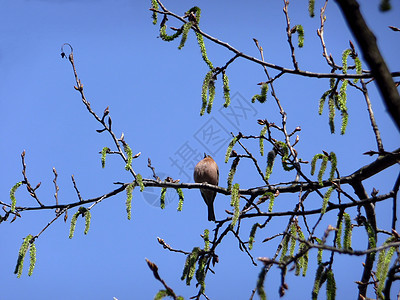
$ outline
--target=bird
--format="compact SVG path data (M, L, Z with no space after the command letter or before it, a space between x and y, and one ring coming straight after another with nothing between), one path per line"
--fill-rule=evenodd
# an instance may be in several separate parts
M212 157L204 153L204 158L195 165L194 172L194 181L197 183L206 183L218 186L219 176L219 170L217 164ZM213 204L217 193L214 191L207 189L200 189L201 194L208 208L208 221L215 221L215 217Z

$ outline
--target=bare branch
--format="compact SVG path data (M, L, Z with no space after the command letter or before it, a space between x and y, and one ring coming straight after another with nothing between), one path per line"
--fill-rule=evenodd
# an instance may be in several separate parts
M241 57L258 64L275 69L284 73L298 75L306 77L321 78L336 78L341 79L372 78L373 76L370 72L366 72L362 74L347 74L325 73L318 73L293 69L289 69L281 66L263 61L242 52L235 48L229 44L218 39L200 30L197 26L192 26L193 30L199 33L209 40L231 51L240 57ZM166 10L164 6L165 11L157 11L158 13L172 16L177 19L186 24L185 18L179 16L174 13ZM400 77L400 72L394 72L390 74L394 77Z
M160 276L158 272L158 267L157 265L146 258L147 259L145 259L148 265L148 266L153 273L153 276L159 281L160 281L167 291L169 296L176 300L178 297L172 289L166 283Z
M397 126L398 130L400 130L400 97L391 74L381 54L376 42L376 38L366 23L359 9L359 3L355 0L335 0L341 8L342 12L346 19L349 26L362 49L363 55L368 64L371 69L371 73L376 80L378 86L387 108Z

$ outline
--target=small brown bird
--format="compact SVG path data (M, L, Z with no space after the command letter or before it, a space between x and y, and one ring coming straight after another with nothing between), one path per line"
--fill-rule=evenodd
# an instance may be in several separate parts
M194 169L194 181L197 183L206 183L214 185L218 185L219 177L219 171L218 167L216 163L211 156L204 154L204 159L198 162ZM216 196L216 192L211 190L205 189L200 189L203 198L208 208L208 221L215 221L215 217L213 204Z

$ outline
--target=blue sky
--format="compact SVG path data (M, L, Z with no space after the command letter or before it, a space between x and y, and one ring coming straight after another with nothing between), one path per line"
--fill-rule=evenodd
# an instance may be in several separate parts
M223 163L229 132L258 135L261 128L255 120L263 118L279 123L281 118L271 96L265 104L249 104L252 96L260 91L257 82L266 81L261 67L239 59L228 68L233 105L230 110L223 109L222 86L218 79L216 100L211 114L199 117L201 84L207 70L192 32L183 50L177 50L178 42L163 42L158 36L158 27L151 24L150 1L61 1L16 0L3 2L0 14L0 103L3 112L0 129L0 161L2 173L0 184L0 201L9 202L9 189L22 178L20 153L26 151L27 175L32 184L42 183L37 193L43 203L54 204L53 167L57 168L60 203L78 201L70 178L73 174L84 199L92 198L113 190L115 181L128 182L132 180L118 156L108 156L105 169L101 168L99 152L105 146L112 147L112 141L106 133L98 134L99 125L88 113L74 88L74 78L70 64L59 55L63 42L73 45L76 67L91 106L100 115L108 105L116 135L123 133L134 153L141 152L140 158L134 161L134 170L148 178L152 174L146 165L149 157L160 176L170 176L183 182L192 182L190 165L204 152L212 153L220 168L220 185L225 187L230 165ZM146 189L143 195L135 189L131 222L126 218L124 193L104 201L92 209L92 224L88 235L83 234L83 219L79 218L74 239L68 239L69 223L58 220L37 239L37 263L33 276L27 277L27 266L19 280L13 273L22 238L29 234L36 234L55 216L53 211L25 213L12 224L3 222L0 226L1 245L0 278L3 287L0 299L151 299L161 287L145 264L145 257L157 264L161 275L177 293L187 298L196 294L195 281L189 288L180 279L186 257L163 249L156 241L159 236L173 247L189 251L196 246L203 246L201 235L205 228L215 228L207 220L205 206L198 191L186 190L183 211L177 212L177 198L174 191L168 191L166 210L157 207L159 189ZM346 135L330 135L327 112L318 117L318 100L329 85L328 80L299 78L287 74L274 86L288 116L289 129L301 125L300 141L296 149L305 161L324 150L336 152L341 175L347 175L374 159L360 154L376 147L362 95L352 90L348 92L349 124ZM201 28L208 33L255 57L260 56L251 38L257 38L264 49L266 61L291 68L290 52L286 39L282 1L208 1L164 1L166 7L180 15L196 4L202 9ZM206 280L206 293L212 299L249 299L261 267L252 265L247 255L239 250L237 240L229 235L217 251L220 261ZM289 8L292 25L303 24L305 31L305 47L295 50L301 70L329 73L316 33L320 1L316 1L316 18L308 17L306 1L292 1ZM399 4L394 2L392 11L383 14L377 10L378 1L359 1L368 23L377 36L382 52L392 71L399 71L399 34L388 29L389 25L399 27ZM342 51L348 48L348 39L355 40L348 31L335 3L331 1L328 5L325 34L328 50L339 64ZM361 259L336 255L337 277L338 295L356 295L355 281L361 278ZM371 84L370 95L386 151L398 148L399 134L386 112L379 94ZM257 236L252 256L273 256L278 240L263 245L263 239L283 230L287 221L275 219ZM315 264L311 264L306 280L289 273L287 298L308 299L311 293ZM398 170L397 165L381 174L377 180L365 182L368 193L374 187L385 193L391 188ZM263 185L251 165L243 162L235 179L243 188ZM233 54L206 41L209 58L215 66L222 66ZM274 269L267 275L266 288L269 299L278 299L279 270ZM296 194L277 197L275 210L290 209L298 202ZM221 220L229 207L230 198L218 194L215 204L216 217ZM275 183L293 180L294 175L283 172L278 165L270 181ZM16 194L18 206L34 206L33 201L22 187ZM366 242L363 229L355 228L353 248L364 249ZM317 236L321 236L328 225L336 222L335 214L329 214L323 221ZM254 221L242 222L242 239L246 240ZM211 128L219 130L218 140L210 141L204 131ZM390 213L391 204L377 204L377 215ZM190 150L190 160L180 169L183 150ZM379 227L389 229L391 218L378 219ZM319 199L309 198L308 208L319 208ZM248 142L247 146L257 155L258 143ZM170 26L180 26L178 22L170 18ZM400 289L396 281L392 291ZM354 218L355 210L348 210ZM310 258L317 254L311 250Z

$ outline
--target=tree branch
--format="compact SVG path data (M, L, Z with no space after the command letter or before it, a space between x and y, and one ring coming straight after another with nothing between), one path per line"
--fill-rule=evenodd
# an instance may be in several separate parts
M358 2L355 0L335 0L339 5L346 20L361 48L363 55L371 70L371 72L376 81L387 108L394 122L396 123L398 130L400 130L400 97L391 74L383 58L377 45L376 38L367 25L360 11Z
M251 61L261 65L287 73L291 74L300 75L305 77L322 78L332 78L347 79L366 78L370 78L374 77L372 73L367 72L362 74L346 74L324 73L318 73L293 69L286 68L281 66L266 62L244 53L235 48L229 44L218 39L204 32L197 27L199 26L191 26L194 31L199 33L209 40L231 51L237 55ZM174 13L169 11L164 8L166 11L161 11L153 9L149 9L152 11L156 11L158 13L172 16L184 23L186 23L185 19L179 16ZM400 72L394 72L390 74L394 77L400 76ZM161 1L156 1L159 3Z

